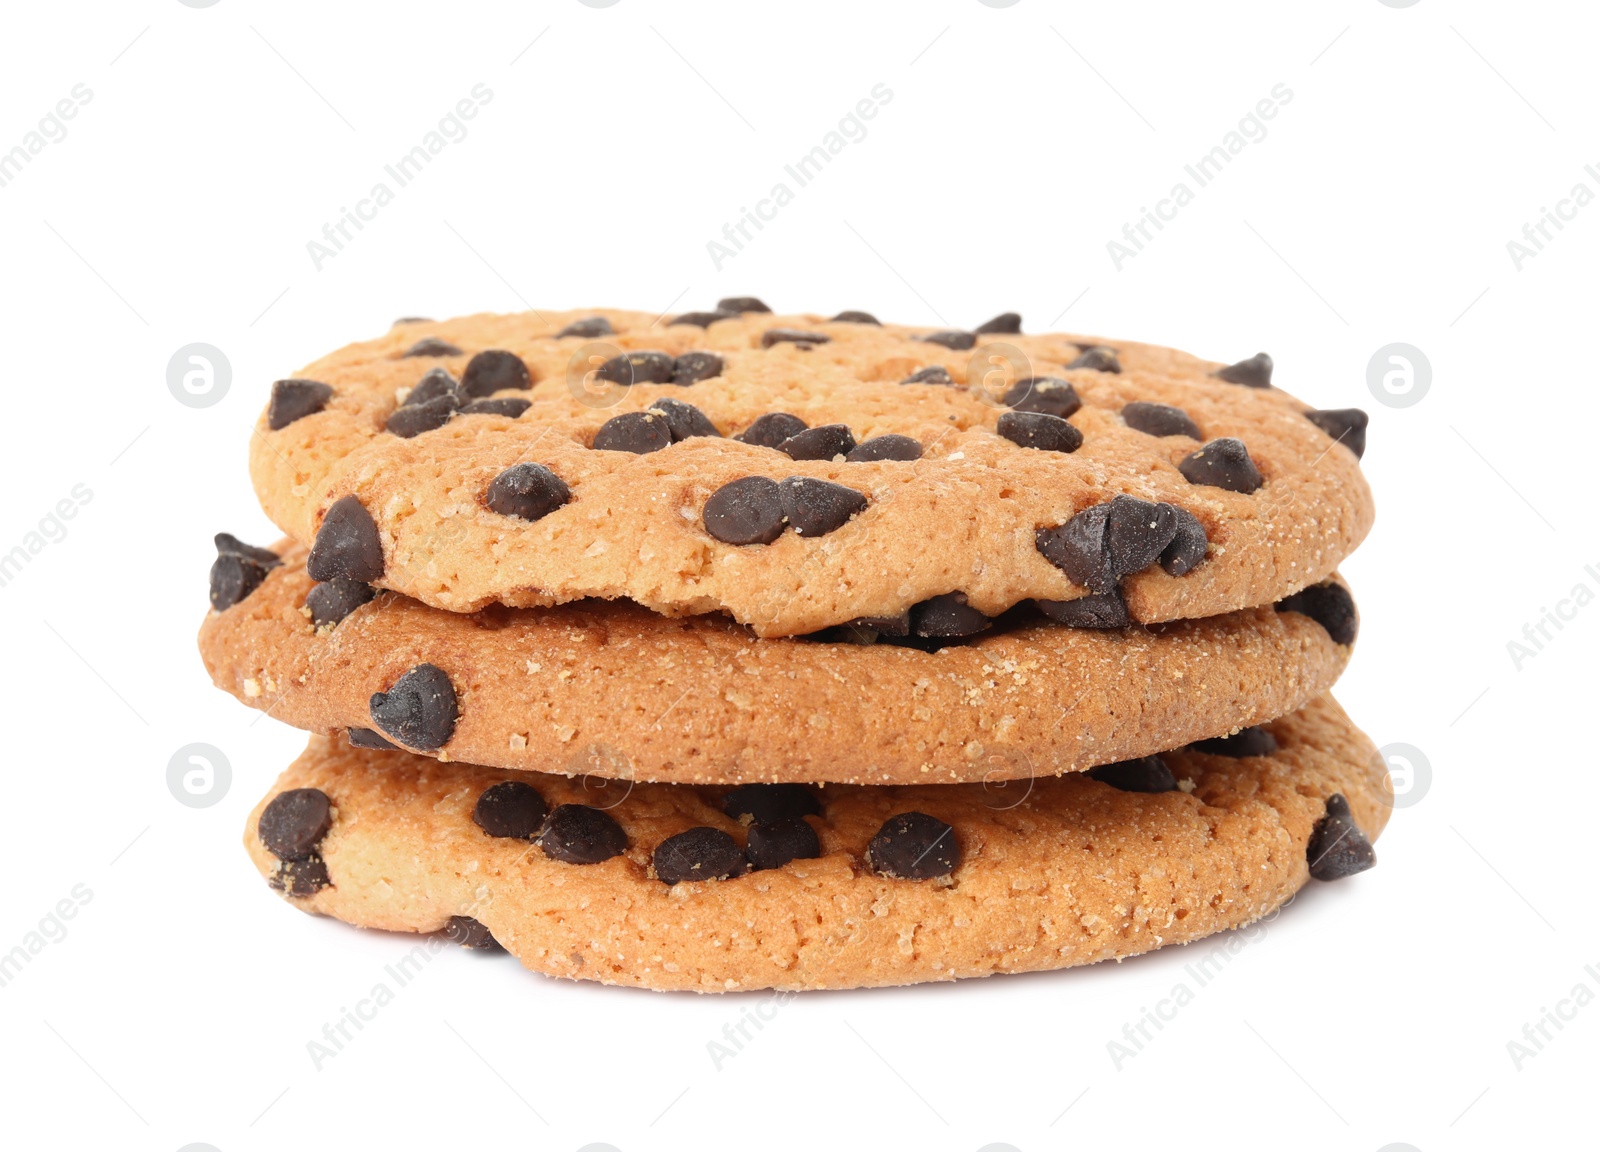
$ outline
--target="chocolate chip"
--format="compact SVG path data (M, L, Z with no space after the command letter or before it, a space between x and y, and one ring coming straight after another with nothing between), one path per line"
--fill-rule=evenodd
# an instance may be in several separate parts
M487 927L472 917L457 915L450 918L444 931L449 940L467 949L483 951L500 951L502 947Z
M402 407L420 406L442 398L449 398L458 407L465 399L461 392L457 380L443 367L435 367L424 374L417 384L408 391Z
M1211 441L1179 462L1178 470L1192 484L1212 486L1243 494L1253 493L1263 485L1263 478L1243 442L1234 438L1220 438Z
M486 491L484 501L490 511L531 521L540 519L566 504L571 498L570 489L563 480L544 465L532 462L524 462L512 466L499 474Z
M1016 381L1002 398L1002 403L1013 410L1044 413L1067 419L1082 407L1081 400L1070 382L1054 377L1029 377Z
M685 402L669 398L660 398L652 402L648 411L658 412L666 419L671 439L676 442L692 437L720 437L721 433L699 408Z
M584 805L563 804L552 810L535 840L550 859L573 864L596 864L618 855L627 848L627 837L616 821L605 811Z
M930 598L915 605L911 608L911 631L915 636L935 638L955 638L973 635L986 630L992 625L990 619L968 605L966 595L961 592L954 592Z
M386 693L376 693L371 696L369 712L376 727L400 745L425 751L436 751L447 743L454 731L458 716L457 697L449 676L435 665L423 662L402 675Z
M407 316L398 318L392 322L391 327L421 323L431 323L432 319L427 317L411 316Z
M867 847L866 862L878 874L899 879L928 879L948 876L960 865L961 851L951 826L928 814L912 811L893 816L882 825Z
M304 859L315 850L331 828L332 806L328 796L317 788L296 788L279 793L264 808L258 821L258 836L266 849L281 860Z
M777 784L755 783L735 787L722 797L721 810L732 819L741 820L747 817L753 822L764 824L806 815L821 815L821 805L814 791L802 784Z
M1080 430L1061 417L1042 412L1012 410L1000 415L996 430L999 435L1024 448L1069 453L1078 449L1083 444L1083 436Z
M1118 578L1141 571L1157 562L1177 533L1177 517L1173 505L1147 501L1126 495L1119 495L1110 502L1107 525L1106 540L1113 577Z
M795 433L776 447L796 461L815 460L829 460L846 455L856 447L856 441L848 426L840 423L814 427Z
M1160 555L1159 564L1171 576L1182 576L1199 564L1207 556L1208 540L1203 524L1185 508L1169 504L1176 519L1177 530L1171 541Z
M1269 756L1277 750L1278 744L1271 732L1262 727L1246 727L1231 735L1197 741L1190 747L1201 752L1235 758Z
M573 321L554 334L557 339L571 337L594 338L616 334L610 321L605 316L596 316Z
M759 299L754 297L728 297L718 301L716 305L716 311L736 314L749 313L770 313L772 309Z
M515 419L531 408L531 401L518 397L493 397L472 400L459 410L459 415L469 415L490 414Z
M703 329L716 321L731 319L738 317L738 312L717 310L719 311L703 311L681 314L669 322L669 326L680 325L690 325L699 327Z
M817 537L836 530L867 507L867 498L855 490L833 482L811 477L791 476L780 482L778 486L783 515L801 537Z
M953 350L963 351L973 348L976 342L975 333L962 331L939 331L920 337L920 341L937 345Z
M270 568L281 563L281 559L277 553L266 548L246 544L230 533L217 533L214 537L214 545L219 555L230 555L250 560L262 566Z
M1070 601L1040 600L1035 602L1044 615L1055 622L1075 628L1108 630L1126 627L1130 622L1129 610L1119 588L1104 594L1093 594Z
M296 897L306 897L314 894L324 888L333 886L324 861L320 855L313 853L305 858L282 861L269 881L269 887Z
M380 734L371 729L358 727L347 728L347 737L351 746L366 749L398 751L399 747L386 739Z
M1092 768L1087 774L1092 778L1122 791L1142 793L1163 793L1177 790L1177 783L1169 767L1156 755Z
M278 430L304 417L320 412L334 393L332 387L324 383L306 379L282 379L273 383L268 410L268 430Z
M604 362L596 372L596 378L628 386L649 383L668 383L673 381L674 359L662 351L640 350L623 353Z
M1197 440L1202 438L1201 432L1186 412L1179 408L1157 403L1135 401L1124 406L1121 414L1127 427L1152 436L1161 437L1176 435L1188 436Z
M725 543L738 545L771 543L784 531L785 523L781 490L778 483L766 477L749 476L724 484L706 501L702 516L706 531L714 538Z
M1348 590L1338 583L1332 581L1307 587L1275 604L1278 611L1292 611L1309 617L1321 625L1335 642L1342 645L1353 644L1358 632L1358 619L1354 602Z
M320 628L337 624L357 608L373 599L376 593L368 583L339 579L315 584L307 594L305 604L310 611L314 625Z
M742 874L745 866L744 853L735 839L720 829L701 826L688 829L661 842L653 852L652 863L656 878L669 885L684 881L721 880Z
M1311 876L1320 881L1338 880L1370 869L1376 865L1375 850L1355 821L1347 800L1341 793L1329 795L1325 803L1325 814L1313 827L1307 846L1307 859Z
M954 381L947 369L942 366L935 365L920 369L900 383L905 384L925 384L949 386L953 385Z
M488 787L480 795L475 805L473 820L490 837L531 840L537 835L547 815L547 805L541 794L531 785L521 781L504 781Z
M1065 366L1068 369L1087 369L1110 373L1120 373L1122 369L1120 362L1114 350L1106 347L1092 346L1082 351L1079 356Z
M270 550L244 544L231 534L219 533L213 538L218 554L210 570L209 579L209 597L212 607L218 611L224 611L248 597L265 579L270 569L281 564L280 558Z
M862 324L876 326L881 326L880 321L869 312L853 310L847 310L840 312L831 318L832 322Z
M463 372L461 388L467 397L476 398L487 397L500 390L509 389L525 390L532 387L532 380L526 364L515 354L505 350L485 350L473 356Z
M976 327L974 331L980 334L1019 334L1021 330L1022 319L1019 313L1012 312L1004 312Z
M1254 388L1267 388L1271 386L1271 380L1274 364L1271 356L1261 351L1254 356L1223 368L1216 371L1215 376L1227 382Z
M370 583L379 579L384 573L383 549L377 526L356 496L344 496L329 507L318 531L306 563L306 572L315 581L344 579Z
M1077 514L1061 526L1036 530L1036 548L1047 560L1058 568L1074 583L1088 588L1095 594L1109 593L1116 585L1116 576L1112 571L1106 535L1110 504L1099 504Z
M461 354L462 350L454 345L439 338L430 336L420 339L402 354L405 358L430 357L441 357L457 355Z
M747 833L745 854L752 870L758 871L779 868L796 859L814 859L821 855L820 841L814 828L799 816L771 822L752 824Z
M645 454L667 448L672 442L672 434L665 415L659 412L643 411L624 413L608 419L597 431L591 446L596 450L622 451L638 454Z
M385 424L385 430L401 438L410 438L443 426L456 414L460 407L458 399L454 396L444 395L419 403L408 402L391 413Z
M720 376L724 369L723 357L713 353L701 351L692 351L678 356L674 359L671 383L680 386L688 386L703 380Z
M879 634L894 637L902 637L909 636L911 631L911 611L908 609L896 616L870 616L860 617L847 623L846 628L863 629Z
M862 442L846 454L846 461L853 462L895 461L913 461L921 458L923 451L921 443L912 437L896 434L884 434Z
M1323 430L1330 436L1353 452L1358 460L1363 456L1366 442L1366 432L1369 418L1365 411L1357 408L1330 410L1309 410L1304 413L1309 420Z
M786 440L805 430L807 426L804 421L788 413L775 412L761 415L748 428L733 438L742 442L775 449Z
M804 348L829 342L832 338L821 333L785 328L773 328L763 333L761 344L763 348L770 348L779 343L792 343Z

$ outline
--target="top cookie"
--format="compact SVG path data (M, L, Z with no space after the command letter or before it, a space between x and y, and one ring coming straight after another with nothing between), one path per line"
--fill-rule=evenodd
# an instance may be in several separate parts
M864 314L774 316L749 301L725 301L721 311L672 317L606 310L403 322L381 338L350 346L277 383L251 443L252 478L269 517L313 551L314 577L362 579L452 611L472 611L492 602L537 607L588 597L630 598L669 616L724 610L762 636L794 635L863 619L928 635L963 635L1021 601L1124 600L1132 620L1145 623L1200 617L1273 602L1327 576L1371 528L1373 505L1357 462L1366 420L1358 411L1316 412L1270 385L1271 358L1256 357L1228 368L1161 347L1061 335L1020 335L1013 315L964 333L881 325Z

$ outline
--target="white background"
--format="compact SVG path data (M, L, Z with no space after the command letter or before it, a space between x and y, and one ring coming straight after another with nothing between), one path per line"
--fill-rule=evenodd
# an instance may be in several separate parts
M1597 205L1586 208L1518 271L1505 245L1600 164L1591 11L1576 3L1117 5L906 3L372 3L127 1L6 7L0 149L9 149L79 82L93 98L0 192L3 553L79 484L93 497L1 592L6 751L0 952L17 944L78 884L93 896L0 994L0 1138L9 1147L282 1149L447 1146L578 1148L1014 1147L1503 1148L1591 1121L1600 1007L1588 1005L1518 1070L1506 1045L1600 964L1591 853L1597 799L1593 722L1600 607L1588 606L1519 671L1506 644L1580 582L1600 591L1594 492ZM1011 308L1036 332L1058 328L1172 344L1223 361L1271 350L1281 385L1315 405L1373 411L1366 471L1380 504L1376 531L1344 569L1359 594L1365 631L1339 697L1379 744L1414 744L1432 765L1432 786L1393 818L1375 872L1307 892L1120 1071L1106 1044L1185 978L1182 949L1091 970L794 1000L720 1071L705 1047L761 998L666 996L535 978L511 960L447 951L319 1072L305 1044L369 990L411 943L303 916L268 893L238 846L246 813L303 741L211 688L194 651L215 530L272 542L246 479L246 438L272 379L401 315L606 305L676 312L747 292L788 310L868 309L896 321L964 327ZM425 172L319 272L305 246L480 82L494 98ZM1119 272L1105 247L1280 82L1294 95L1255 142ZM705 247L880 82L893 101L740 255L716 268ZM1432 365L1432 390L1414 407L1380 405L1367 388L1368 359L1396 340L1417 346ZM167 760L191 741L223 749L233 781L222 802L197 811L168 793ZM168 358L195 340L225 352L233 385L214 407L186 408L166 388Z

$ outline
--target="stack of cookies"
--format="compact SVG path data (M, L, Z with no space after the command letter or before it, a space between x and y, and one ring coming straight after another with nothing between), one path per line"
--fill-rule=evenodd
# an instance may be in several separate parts
M1058 968L1143 952L1249 923L1283 905L1308 879L1335 880L1369 868L1389 807L1389 776L1371 744L1327 693L1350 657L1358 613L1335 567L1368 532L1374 511L1360 468L1366 415L1312 409L1275 387L1265 353L1226 366L1145 344L1023 332L1015 313L958 332L885 325L866 312L776 316L757 299L738 298L672 318L612 310L406 321L277 382L252 439L251 472L264 509L289 537L269 550L220 534L200 649L218 687L313 735L250 817L245 846L268 884L295 906L361 926L429 933L511 953L539 973L664 990L844 989Z

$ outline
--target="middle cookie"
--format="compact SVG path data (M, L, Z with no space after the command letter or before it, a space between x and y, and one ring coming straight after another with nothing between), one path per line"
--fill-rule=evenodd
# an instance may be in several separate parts
M445 613L393 593L310 580L300 545L256 550L219 536L228 545L213 572L213 606L198 637L207 668L218 687L294 726L321 733L350 728L352 741L371 747L398 746L448 759L513 769L679 783L820 782L867 784L952 783L1056 775L1155 753L1286 715L1332 686L1348 659L1357 624L1349 592L1337 581L1314 586L1279 604L1200 620L1107 629L1076 628L1025 614L975 638L930 651L894 643L853 644L839 639L760 639L723 616L667 618L628 602L584 601L548 609L491 608L472 614Z

